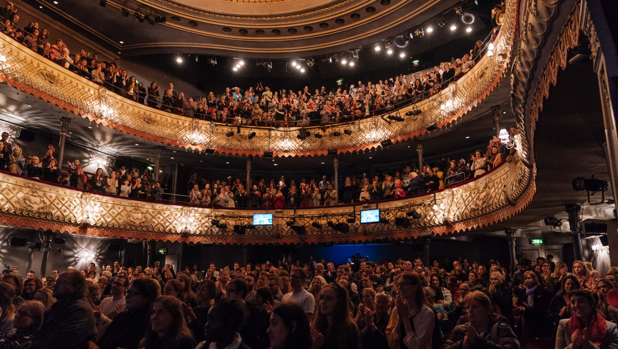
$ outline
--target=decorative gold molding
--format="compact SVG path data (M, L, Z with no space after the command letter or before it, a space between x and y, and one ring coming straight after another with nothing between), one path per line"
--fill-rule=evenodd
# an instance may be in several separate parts
M1 62L0 79L10 85L85 118L126 133L161 143L203 151L207 149L226 149L236 154L247 155L260 155L267 151L282 154L320 155L335 148L340 152L364 145L372 145L387 139L397 142L413 138L425 133L427 126L434 123L439 127L446 127L455 122L486 98L501 82L509 63L514 36L516 0L508 0L505 22L494 42L494 56L483 58L463 77L435 96L400 110L405 122L389 122L378 116L350 123L325 126L323 139L310 137L303 141L298 140L299 128L287 128L273 129L261 127L243 129L241 134L230 137L225 136L231 128L225 125L184 117L154 109L127 99L113 93L105 93L105 89L53 63L4 35L0 33L0 53L5 59ZM423 113L413 116L404 116L411 108L417 108ZM251 131L257 135L250 141L246 137ZM344 135L344 130L352 130L351 135ZM335 131L341 133L341 137L334 136ZM53 83L48 77L53 76Z
M437 192L433 194L427 194L404 199L361 205L271 210L247 209L207 208L162 204L89 193L32 180L19 176L0 173L0 223L35 229L49 229L57 231L108 237L171 241L259 244L272 243L303 243L368 241L382 238L397 239L413 238L429 233L438 235L463 231L482 227L505 220L520 212L532 200L535 190L534 184L530 185L529 170L518 161L515 154L509 157L511 162L461 185ZM252 213L274 213L274 223L272 227L258 227L247 231L245 235L234 234L233 226L252 224ZM381 218L387 219L388 223L360 224L360 210L377 207L381 209ZM505 185L523 172L523 177L518 181L516 203L510 205L505 194ZM406 213L414 210L420 215L420 219L412 219L406 227L395 225L396 218L408 218ZM329 223L346 223L353 216L356 222L350 224L348 234L333 229ZM306 230L306 234L299 234L286 223L293 219ZM228 225L223 229L211 224L214 219ZM322 224L321 230L311 226L315 222Z

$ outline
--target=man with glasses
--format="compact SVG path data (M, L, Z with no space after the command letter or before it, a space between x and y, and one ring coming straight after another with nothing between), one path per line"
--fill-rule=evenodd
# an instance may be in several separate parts
M96 339L97 333L93 311L87 299L88 289L84 276L78 270L70 269L59 275L54 287L53 296L58 300L45 314L45 320L30 348L60 349L87 348L88 342Z
M288 303L286 302L294 303L300 306L305 312L310 323L312 319L315 308L315 300L313 295L304 289L305 282L307 277L303 269L297 268L292 272L291 277L291 281L293 292L285 294L282 299L282 303Z
M103 299L99 307L102 314L109 318L113 320L116 316L126 305L125 292L128 285L128 278L121 276L119 276L114 279L110 293L111 297Z
M126 311L119 313L96 344L101 349L115 349L119 348L134 349L138 349L140 341L150 324L150 317L152 305L157 297L158 291L156 281L148 279L137 279L132 282L131 286L126 293Z
M276 277L271 277L268 283L268 287L270 291L273 296L273 299L277 301L277 302L281 302L284 296L280 289L279 279Z

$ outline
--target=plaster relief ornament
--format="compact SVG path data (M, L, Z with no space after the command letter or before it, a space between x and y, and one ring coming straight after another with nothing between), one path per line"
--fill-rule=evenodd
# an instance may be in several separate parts
M128 224L135 225L140 225L147 220L144 214L140 211L136 209L136 210L131 211L126 218Z
M31 189L30 191L26 192L21 200L24 207L32 211L36 212L40 211L47 206L44 198L35 190Z

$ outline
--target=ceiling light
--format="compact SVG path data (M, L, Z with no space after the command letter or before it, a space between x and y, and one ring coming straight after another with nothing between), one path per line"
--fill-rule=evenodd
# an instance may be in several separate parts
M356 64L354 62L350 62L349 64L350 66L354 66Z
M369 157L369 159L372 159L372 157Z
M40 9L43 9L43 6L39 6Z
M239 68L235 67L234 66L233 71L237 71L238 69Z
M325 162L321 162L322 165L326 163Z
M176 62L178 63L182 63L183 61L184 60L180 57L177 57Z
M495 47L493 43L490 42L488 46L489 51L490 50L494 50Z
M139 146L139 144L137 143L134 145Z
M300 71L302 72L300 73L304 73L305 71L305 70L303 67Z
M475 22L475 17L473 14L469 13L465 12L467 13L463 13L461 19L463 23L469 25Z
M241 66L245 64L243 60L240 60L239 63L240 67Z
M388 49L387 54L389 54L389 55L393 53L393 50L392 49Z
M226 162L226 164L229 164L229 162Z
M450 28L451 31L455 31L456 30L456 26L453 24Z
M345 58L344 57L341 61L341 63L345 65L346 63L347 65L347 59Z
M54 4L57 5L59 4L58 1L53 1Z
M466 32L470 33L472 30L471 26L470 28L469 26L466 30Z
M429 33L433 32L433 28L432 27L428 27L426 30L428 34Z
M296 61L292 61L291 65L294 67L296 67L297 64Z
M120 44L124 44L124 42L123 41L119 41Z
M171 157L172 161L174 158L175 157Z
M471 137L467 136L466 135L466 139L469 139Z
M400 52L400 57L403 58L405 57L405 53L403 51L401 54Z
M274 165L275 166L277 166L276 162Z
M380 51L381 49L382 48L378 45L375 46L375 51Z

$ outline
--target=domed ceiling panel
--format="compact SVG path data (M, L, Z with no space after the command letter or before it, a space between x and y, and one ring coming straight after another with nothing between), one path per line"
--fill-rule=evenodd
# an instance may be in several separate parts
M319 8L323 8L332 5L350 1L348 0L175 0L171 1L167 0L147 0L143 3L164 3L201 11L238 16L274 16L292 13L296 13L308 11Z

